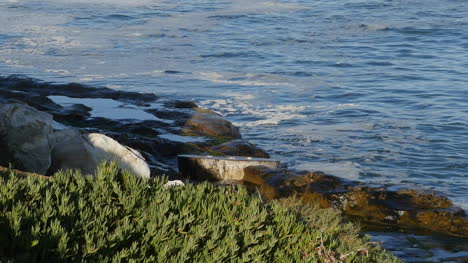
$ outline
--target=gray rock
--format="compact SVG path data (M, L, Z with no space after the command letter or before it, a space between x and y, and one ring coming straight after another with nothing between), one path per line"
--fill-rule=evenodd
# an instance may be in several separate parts
M0 157L0 163L7 166L10 161L16 168L24 171L45 174L51 163L51 151L52 147L49 140L50 135L53 133L53 116L47 113L38 111L24 103L15 103L0 104L0 145L2 153Z
M122 145L108 136L96 133L81 133L77 130L73 129L67 129L55 132L55 140L56 142L52 151L52 165L49 173L51 174L59 170L74 169L80 170L86 174L93 174L100 163L104 161L114 161L118 163L120 168L128 170L139 177L150 178L150 168L140 153L133 149Z
M96 133L82 133L78 130L61 125L53 120L52 115L37 110L23 103L14 102L0 105L0 165L7 166L10 162L16 168L29 172L50 175L61 169L77 169L87 174L94 173L99 164L104 161L116 161L122 169L126 169L138 176L150 178L150 168L140 153L133 149L122 145L108 136Z
M239 129L220 115L210 110L198 108L194 103L186 101L161 101L157 104L158 98L153 94L144 94L132 92L115 91L104 88L94 88L74 83L59 85L49 83L21 76L0 77L0 103L5 103L10 99L22 100L35 109L52 114L54 119L62 124L72 127L79 127L84 130L101 133L111 137L123 144L139 151L145 158L152 170L152 174L164 174L173 179L179 179L176 169L177 155L186 153L199 154L210 150L209 148L220 143L241 138ZM122 120L118 118L100 117L94 114L101 109L99 107L93 108L93 112L87 105L87 99L111 99L130 108L147 112L157 117L145 121L138 118ZM196 136L203 138L203 142L175 141L163 138L165 134ZM84 99L82 102L75 101L76 105L60 104L53 100L51 96L61 96ZM6 148L0 146L0 154L6 159L10 158L11 154L6 153ZM240 155L245 153L229 151L228 155ZM254 154L248 153L244 155L261 157L258 152Z

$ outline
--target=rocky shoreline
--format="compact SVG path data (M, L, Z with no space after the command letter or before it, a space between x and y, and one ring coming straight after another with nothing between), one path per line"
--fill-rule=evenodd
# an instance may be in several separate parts
M269 158L269 153L242 139L239 129L214 111L199 108L193 102L164 100L153 94L131 92L89 87L74 83L60 85L47 83L21 76L0 77L0 166L7 166L11 162L15 168L44 175L50 175L61 169L79 169L90 174L100 161L107 160L117 161L120 165L143 177L166 175L171 179L188 180L177 171L177 156L183 154ZM332 207L340 209L347 216L358 219L370 226L379 227L387 230L404 229L411 231L435 232L453 236L468 237L468 217L462 209L455 207L448 198L434 193L415 190L394 191L382 188L369 187L362 182L347 180L320 172L298 171L284 167L273 169L260 166L251 166L244 169L240 182L260 192L263 198L268 199L296 196L306 202L317 203L321 207ZM113 105L107 109L98 110L106 105Z

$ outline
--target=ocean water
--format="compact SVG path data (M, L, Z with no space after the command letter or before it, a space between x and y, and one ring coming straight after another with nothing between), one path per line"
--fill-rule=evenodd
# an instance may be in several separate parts
M343 177L365 181L371 184L431 190L446 194L460 207L468 208L468 2L463 0L237 0L2 0L0 4L0 75L19 74L59 83L71 81L112 88L155 93L165 97L192 100L202 106L214 109L239 126L245 138L259 145L293 168L325 171Z

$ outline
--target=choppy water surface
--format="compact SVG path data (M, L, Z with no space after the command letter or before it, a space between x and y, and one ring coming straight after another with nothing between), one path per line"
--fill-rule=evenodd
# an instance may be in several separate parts
M439 191L451 197L460 207L468 208L468 10L468 2L461 0L414 0L410 1L356 0L296 1L212 0L93 0L49 1L8 0L0 2L0 75L19 73L49 81L60 82L72 81L137 91L153 92L159 95L195 100L199 104L216 110L241 127L244 137L266 149L293 167L326 171L340 176L374 183Z

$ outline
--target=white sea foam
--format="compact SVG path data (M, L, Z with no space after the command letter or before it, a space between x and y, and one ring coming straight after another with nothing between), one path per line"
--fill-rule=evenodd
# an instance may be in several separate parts
M162 1L157 0L130 0L132 1L126 0L67 0L66 2L69 4L98 4L119 5L134 6L145 5L154 4ZM7 2L12 3L24 3L39 2L36 0L7 0ZM43 0L43 2L56 3L62 3L65 1L59 0Z
M60 74L63 75L70 75L71 73L70 71L63 69L46 69L45 71L47 72Z
M242 122L240 121L234 121L234 124L243 127L249 127L263 125L276 125L283 121L288 120L305 118L307 116L301 113L309 107L302 105L290 105L286 104L268 105L260 105L255 96L250 95L248 96L244 96L240 94L231 94L232 98L201 101L199 104L216 110L222 113L223 115L234 114L246 116L255 116L260 120Z
M292 85L286 78L271 74L259 74L245 73L217 72L194 72L193 75L200 79L218 83L235 84L245 86L288 86Z
M247 0L233 0L231 6L225 10L222 11L222 13L227 14L235 14L256 13L279 12L296 11L306 8L300 4L294 3L286 3L277 1L259 0L255 1Z

